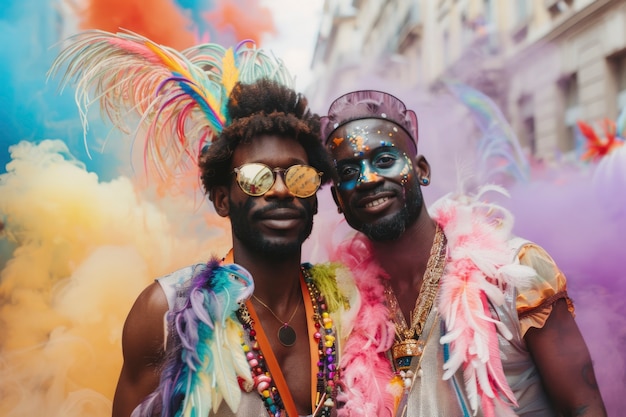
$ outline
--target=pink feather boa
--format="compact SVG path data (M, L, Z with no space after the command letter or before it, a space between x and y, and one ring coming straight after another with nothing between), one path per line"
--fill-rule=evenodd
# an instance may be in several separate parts
M351 333L343 348L340 363L342 389L337 399L339 403L345 403L338 411L338 417L356 417L369 416L390 417L394 415L396 399L388 387L394 373L386 354L394 343L394 324L389 318L389 312L385 303L384 288L381 279L388 279L387 275L370 256L371 251L368 240L363 235L358 235L342 243L336 252L337 260L349 268L356 280L357 287L361 295L361 304Z
M462 202L449 198L443 198L433 206L434 220L441 225L448 240L448 258L437 301L439 311L446 325L447 333L440 342L449 343L451 355L445 364L443 379L449 379L459 368L463 369L465 386L473 412L480 407L486 417L498 415L514 415L511 406L517 404L503 372L498 343L497 332L510 339L511 332L490 314L489 302L500 305L504 302L503 288L514 283L516 279L523 279L530 273L523 267L512 265L513 255L506 241L511 237L512 219L508 211L500 207L464 198ZM386 306L383 281L389 278L373 259L368 239L360 233L341 244L336 253L336 260L347 266L355 276L362 301L352 332L344 347L340 363L343 393L337 399L345 404L338 412L339 417L374 416L393 416L400 392L391 383L394 373L386 353L394 343L394 326Z

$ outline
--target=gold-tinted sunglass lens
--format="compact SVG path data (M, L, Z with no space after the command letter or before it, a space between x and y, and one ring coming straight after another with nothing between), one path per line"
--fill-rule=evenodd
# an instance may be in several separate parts
M309 166L303 165L295 165L285 170L285 183L290 192L296 196L302 198L306 198L312 196L318 189L321 183L321 177L315 169Z
M274 174L270 168L265 165L256 163L250 163L242 166L237 169L237 181L242 190L248 194L254 196L259 196L265 194L272 186L274 182Z

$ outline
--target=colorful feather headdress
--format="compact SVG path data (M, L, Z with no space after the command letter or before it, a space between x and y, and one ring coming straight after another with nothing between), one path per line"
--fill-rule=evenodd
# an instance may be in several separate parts
M128 31L115 34L98 30L91 30L74 35L52 64L48 76L54 76L65 68L61 83L62 88L70 84L76 87L75 97L85 132L85 147L88 123L87 114L92 102L99 102L102 112L117 128L143 142L144 164L147 170L154 170L162 178L197 168L198 155L230 122L226 109L230 92L237 82L250 83L262 78L269 78L293 89L294 80L280 59L260 49L251 41L243 41L234 48L225 48L221 45L208 43L194 46L181 52L155 43L146 38ZM139 121L134 129L129 128L130 121L139 116Z

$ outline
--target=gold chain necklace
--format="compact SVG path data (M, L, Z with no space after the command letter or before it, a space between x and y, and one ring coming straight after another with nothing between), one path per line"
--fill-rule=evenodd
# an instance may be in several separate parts
M269 306L253 294L252 296L254 300L255 300L268 310L279 322L283 324L279 329L277 335L279 341L282 345L286 347L290 347L294 345L296 341L296 333L294 329L289 325L298 310L301 303L302 299L300 299L289 319L286 321L281 320L272 310Z
M408 327L392 288L387 284L385 290L385 294L395 326L396 340L392 348L392 355L394 359L394 364L397 370L402 371L410 368L412 358L421 355L425 346L425 341L420 340L426 321L430 312L439 287L439 282L445 266L447 238L438 224L434 239L420 291L410 319L412 324Z

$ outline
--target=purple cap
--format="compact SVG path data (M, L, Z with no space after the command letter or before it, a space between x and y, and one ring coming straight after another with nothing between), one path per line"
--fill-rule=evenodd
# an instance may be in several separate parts
M393 95L384 92L373 90L360 90L348 93L338 98L330 105L327 116L321 117L321 132L324 143L326 144L334 131L344 124L355 120L376 118L389 121L399 126L410 136L417 152L418 132L418 122L416 114L411 110L407 110L405 104Z

